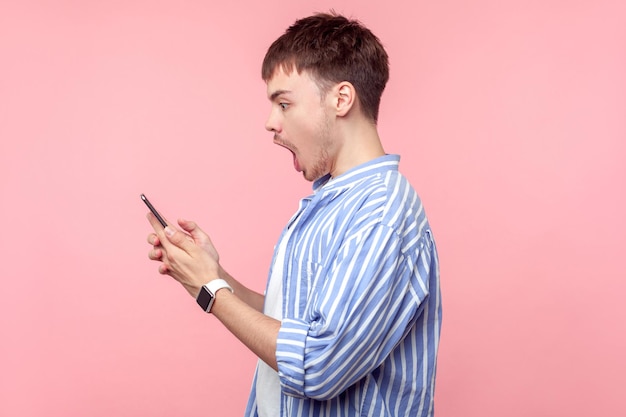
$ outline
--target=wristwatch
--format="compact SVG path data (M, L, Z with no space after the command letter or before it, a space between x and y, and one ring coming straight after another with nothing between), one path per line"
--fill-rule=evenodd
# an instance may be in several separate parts
M235 291L228 284L225 280L221 279L216 279L209 282L202 287L196 301L205 312L210 313L212 307L215 300L216 294L218 290L226 288L232 293Z

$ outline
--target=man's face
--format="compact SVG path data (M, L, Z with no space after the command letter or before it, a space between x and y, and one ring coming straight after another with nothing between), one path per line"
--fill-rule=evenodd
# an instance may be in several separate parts
M271 111L266 124L266 129L274 133L274 142L292 152L294 167L298 172L302 172L305 179L313 181L330 172L334 163L336 145L332 135L333 120L328 100L322 98L317 84L305 71L299 74L295 70L288 74L281 69L277 70L273 77L267 83L267 95L271 102Z

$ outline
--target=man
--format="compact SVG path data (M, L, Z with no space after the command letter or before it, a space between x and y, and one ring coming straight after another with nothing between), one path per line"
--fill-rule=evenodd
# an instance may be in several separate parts
M265 296L246 288L221 267L218 254L207 235L191 221L179 220L180 230L170 227L163 229L153 215L147 215L155 231L147 240L153 246L148 257L160 262L159 271L178 280L205 310L213 314L239 339L260 358L246 413L250 416L432 416L436 361L441 321L441 300L436 246L421 201L406 179L398 171L399 156L385 154L376 127L380 99L388 78L388 57L379 40L358 22L333 14L319 14L297 21L268 50L261 69L272 108L265 128L274 134L274 142L292 152L294 168L313 184L314 193L301 201L299 209L284 229L275 251Z

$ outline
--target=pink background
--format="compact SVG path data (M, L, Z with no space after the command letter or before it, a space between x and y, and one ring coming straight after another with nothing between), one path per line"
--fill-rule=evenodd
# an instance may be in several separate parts
M281 228L311 186L293 171L290 154L273 144L263 125L269 109L259 67L267 46L296 18L331 8L360 19L381 37L391 57L392 77L383 98L379 127L387 152L403 154L401 167L424 199L440 248L445 309L436 394L437 416L623 416L626 363L626 270L623 265L626 245L626 8L623 1L377 1L208 2L198 1L38 2L0 2L0 214L3 224L0 240L0 416L238 416L244 408L256 359L213 319L202 313L181 287L159 273L147 257L149 228L139 194L145 192L166 216L194 218L212 235L227 269L252 287L262 291L272 250Z

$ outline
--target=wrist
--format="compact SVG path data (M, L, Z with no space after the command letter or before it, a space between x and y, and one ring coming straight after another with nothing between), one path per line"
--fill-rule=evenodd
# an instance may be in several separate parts
M210 281L201 287L196 297L196 301L205 312L210 313L216 298L219 291L224 289L229 290L232 294L234 291L226 281L220 278Z

